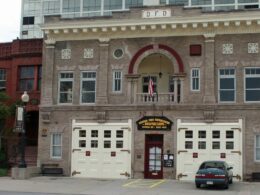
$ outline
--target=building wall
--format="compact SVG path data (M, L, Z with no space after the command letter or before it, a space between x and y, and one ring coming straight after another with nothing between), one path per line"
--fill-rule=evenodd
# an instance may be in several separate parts
M71 142L72 120L76 119L88 122L118 122L132 119L133 123L132 164L133 171L131 177L140 178L144 177L144 147L146 134L164 134L164 150L175 154L175 163L178 155L176 142L178 130L177 119L209 123L216 122L232 122L241 118L243 122L242 132L243 136L243 171L244 177L254 171L259 171L259 163L254 161L254 136L260 132L260 128L257 117L259 113L259 103L244 103L244 67L260 67L259 63L260 59L258 53L248 53L248 43L260 43L260 37L258 32L259 27L257 23L248 24L235 27L236 23L229 24L222 22L216 23L193 25L187 22L191 18L202 17L209 18L198 10L183 10L178 7L172 7L176 17L170 18L167 22L177 20L178 16L187 17L186 23L177 24L176 30L174 25L163 27L163 18L158 25L146 24L147 20L138 21L144 8L137 8L127 14L119 13L110 18L98 18L91 20L77 20L67 21L54 17L49 19L43 29L46 34L43 59L43 84L40 114L39 152L39 163L57 162L69 176L71 171ZM163 55L172 62L170 75L178 78L182 85L180 101L172 103L166 102L139 102L135 96L140 92L141 73L149 70L152 75L156 70L148 68L151 54ZM236 74L236 101L232 103L222 103L218 101L218 74L219 68L228 68L235 68ZM80 104L80 71L97 71L97 78L96 103L87 105ZM139 131L135 122L144 116L165 116L173 122L172 131ZM74 73L73 93L73 104L62 105L58 103L58 89L59 73L63 71L69 71ZM62 159L51 159L51 135L57 132L62 134ZM123 70L123 82L122 93L116 94L112 93L112 69ZM190 90L190 74L191 68L200 68L200 92L195 92ZM107 27L112 22L120 18L128 25L129 18L134 25L142 23L147 26L142 31L142 26L129 27L125 29L120 27ZM86 31L80 28L76 29L75 25L83 21L90 26L95 22L106 27L89 27ZM176 178L176 165L172 168L164 168L164 178ZM190 56L190 45L201 45L202 51L200 56ZM124 56L118 60L113 57L113 53L116 48L123 48ZM94 50L93 58L87 59L82 56L86 48ZM62 59L62 53L63 49L70 49L71 54L69 59ZM233 44L233 51L229 54L223 50L225 44ZM219 13L218 18L231 16L231 13ZM242 12L238 14L237 20L245 16ZM145 69L140 68L142 63L146 65ZM151 49L145 50L149 45ZM74 29L69 29L71 24ZM247 27L252 29L247 31ZM183 61L183 71L181 65ZM47 135L43 134L47 130Z

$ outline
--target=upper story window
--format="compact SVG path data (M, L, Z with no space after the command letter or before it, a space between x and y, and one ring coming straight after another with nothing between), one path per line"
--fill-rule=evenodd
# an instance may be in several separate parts
M150 78L152 79L153 83L153 92L156 93L157 93L157 77L155 76L145 76L144 78L143 76L142 83L142 92L144 93L148 93L149 89L148 90L149 86L149 82Z
M104 3L104 10L121 10L123 5L122 2L123 4L122 0L105 0Z
M49 0L45 1L47 0L43 1L43 13L46 14L51 14L60 13L60 0L51 0L47 1Z
M97 11L101 10L101 0L83 0L83 11Z
M233 68L228 68L224 69L220 69L219 72L219 95L218 93L219 98L219 102L235 102L236 85L235 84L235 69Z
M200 91L200 69L198 68L192 68L191 71L191 90L194 91Z
M81 77L81 103L95 103L96 95L96 72L82 72Z
M260 135L256 135L255 138L255 161L259 161L260 163Z
M72 103L73 95L73 83L74 77L72 72L61 72L59 76L59 103Z
M18 76L19 74L18 83L18 90L21 91L27 91L40 90L41 76L41 66L21 66L20 68L19 66L19 71Z
M260 100L260 68L245 68L245 102L259 102Z
M34 17L32 16L28 17L23 17L23 25L33 25L34 23Z
M113 71L113 92L122 92L122 72L120 71Z
M63 0L63 12L68 13L80 12L80 4L81 0Z
M0 69L0 91L5 91L6 89L6 69Z
M134 7L143 6L143 0L125 0L125 4L126 2L125 7L127 8Z

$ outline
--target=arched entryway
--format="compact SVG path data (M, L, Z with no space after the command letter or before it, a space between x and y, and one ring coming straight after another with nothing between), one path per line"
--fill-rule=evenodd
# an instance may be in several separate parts
M127 76L129 79L129 93L131 97L131 102L140 104L147 103L152 103L157 102L157 104L176 104L182 102L183 86L183 81L185 74L182 60L178 53L171 48L167 46L159 44L160 45L150 45L140 49L134 56L131 61L129 67L129 71ZM151 87L151 82L153 89L153 94L149 88L149 83Z

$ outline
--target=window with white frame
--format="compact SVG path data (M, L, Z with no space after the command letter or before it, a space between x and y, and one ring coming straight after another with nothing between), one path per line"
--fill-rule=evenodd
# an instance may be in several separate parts
M95 103L96 95L96 72L82 72L81 75L81 103Z
M256 135L255 138L255 161L259 161L260 163L260 135Z
M245 101L248 102L259 102L260 100L260 68L245 68Z
M122 90L122 72L120 71L113 71L113 92L121 92Z
M74 77L72 72L61 72L59 78L59 103L63 104L64 103L72 103L73 95L73 83Z
M200 89L200 69L198 68L192 68L191 71L191 91L199 91Z
M62 137L61 133L53 133L51 137L51 158L61 158L62 156Z
M235 76L235 69L233 68L227 68L223 69L219 69L219 85L218 89L219 91L218 96L219 102L235 102L236 97L235 95L236 91Z
M0 69L0 91L5 91L6 89L6 70L4 69Z

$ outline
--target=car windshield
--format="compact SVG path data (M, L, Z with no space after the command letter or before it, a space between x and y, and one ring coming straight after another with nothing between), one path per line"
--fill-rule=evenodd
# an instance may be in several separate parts
M224 169L225 167L223 163L221 162L207 162L203 163L200 167L200 169L217 168L220 169Z

